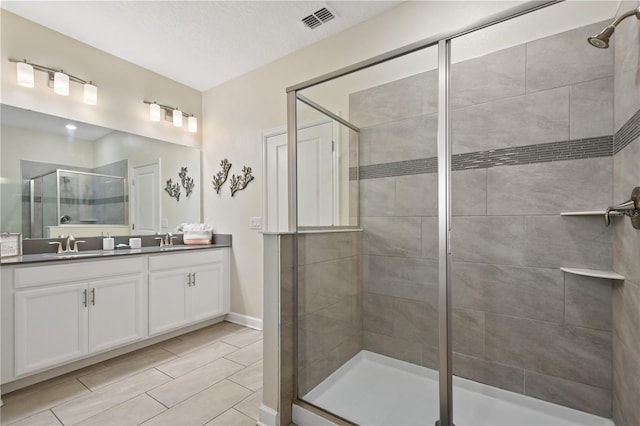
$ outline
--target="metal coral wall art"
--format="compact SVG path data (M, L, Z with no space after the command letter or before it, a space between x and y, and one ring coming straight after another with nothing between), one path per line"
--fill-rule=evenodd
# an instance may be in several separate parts
M251 174L252 168L245 165L242 170L242 175L236 176L235 174L231 176L230 186L231 196L233 196L237 191L244 190L247 186L254 178Z
M181 180L181 183L184 188L186 192L186 197L189 197L191 194L195 185L193 178L192 178L187 175L188 171L187 167L181 167L181 172L180 170L179 176Z
M172 179L170 179L166 181L166 185L165 190L169 195L179 201L181 193L180 184L178 183L173 183Z
M213 186L218 195L222 186L226 181L228 177L229 171L232 165L226 158L221 161L220 165L223 169L213 176L213 181L212 179Z

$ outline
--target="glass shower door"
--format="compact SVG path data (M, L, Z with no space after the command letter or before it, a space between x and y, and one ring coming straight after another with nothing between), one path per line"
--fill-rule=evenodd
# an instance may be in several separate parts
M599 279L566 274L559 268L611 269L611 236L605 229L602 217L560 216L563 212L603 210L612 198L613 51L595 49L587 43L587 37L599 32L609 21L616 8L603 2L565 2L453 39L452 46L450 109L452 136L452 251L454 420L458 426L473 424L498 425L604 424L602 417L611 417L611 284Z

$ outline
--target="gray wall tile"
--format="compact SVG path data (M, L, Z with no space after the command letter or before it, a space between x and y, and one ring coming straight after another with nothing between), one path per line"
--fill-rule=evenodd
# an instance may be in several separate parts
M571 86L570 91L570 139L578 139L609 135L613 134L613 77L608 77L603 79L589 81Z
M564 211L578 211L601 210L611 205L612 195L611 191L612 161L611 157L555 162L503 167L495 167L488 170L487 187L487 209L489 215L505 215L558 214Z
M485 346L487 360L525 368L525 369L586 384L607 388L611 387L611 332L512 317L487 314L485 318Z
M455 216L463 216L472 215L470 216L485 215L487 212L487 169L473 170L456 171L452 172L452 188L451 192L452 202L452 214Z
M611 330L612 324L612 284L611 280L573 275L574 274L565 274L565 323L598 329Z
M341 233L320 233L300 234L298 237L298 264L301 265L340 259L354 255L352 252L352 232L347 232Z
M618 282L614 284L613 299L613 310L614 314L613 321L613 330L615 335L623 345L634 350L640 351L640 284L630 281L626 281L623 283ZM640 370L636 370L635 373L640 373Z
M409 341L368 331L364 331L364 349L394 358L416 364L420 364L421 360L421 343L417 340L413 340Z
M415 159L431 157L437 155L437 114L429 114L386 123L371 127L362 135L362 139L366 140L366 144L370 153L370 163L374 164Z
M439 255L438 250L439 250L438 217L422 217L422 257L429 259L438 259Z
M437 260L429 259L382 256L364 256L363 270L365 291L408 299L425 301L433 304L437 303L438 291L438 279Z
M640 404L637 403L640 399L640 385L638 379L638 372L640 372L640 357L638 357L638 344L636 340L635 347L628 346L625 342L614 335L613 354L613 415L616 425L635 425L640 424Z
M640 22L632 19L627 19L624 26L617 27L614 38L613 49L615 53L615 77L614 81L615 89L615 131L619 130L633 115L637 111L640 109L640 82L637 78L638 70L640 67L640 60L638 59L640 55L639 40ZM636 1L626 1L621 3L619 10L620 12L629 10L638 7Z
M350 121L359 127L366 127L378 124L421 115L423 110L423 86L425 77L421 74L416 75L358 92L349 95Z
M452 112L452 148L454 154L558 141L569 139L569 87L559 88L462 108Z
M457 376L494 386L511 391L520 393L524 393L524 370L520 368L492 362L458 353L453 353L453 374Z
M543 216L526 216L525 221L525 264L532 266L549 267L572 267L610 270L612 266L612 240L611 231L604 226L603 219L599 217Z
M361 224L364 229L363 249L365 254L414 256L416 257L421 255L421 219L418 217L361 217Z
M451 102L452 108L457 108L525 94L525 44L494 52L474 59L453 64L451 74Z
M399 176L395 178L396 183L395 216L437 216L438 212L438 178L435 173L407 176Z
M422 80L423 94L423 108L422 113L425 114L437 113L438 101L438 70L434 69L423 73L419 76ZM434 47L430 49L436 49Z
M362 216L374 217L385 216L395 216L396 192L396 178L378 178L376 179L369 179L360 181L360 207Z
M640 83L637 78L639 66L636 70L620 71L616 76L614 80L614 94L615 98L614 119L614 127L616 131L620 129L640 108Z
M554 377L536 373L530 371L526 371L526 387L525 394L537 398L590 413L607 418L611 417L611 389L587 385Z
M524 217L520 216L467 216L465 217L453 217L452 222L452 230L451 243L453 260L470 262L523 265L524 257Z
M527 92L534 92L551 88L563 86L610 76L613 76L613 49L595 49L586 42L587 37L595 35L603 29L610 22L605 21L578 28L527 43L526 68L526 84Z
M484 312L464 309L452 309L452 333L453 339L452 348L454 352L461 353L468 355L480 357L484 357ZM437 317L435 323L430 325L437 331L438 327Z
M363 326L364 330L374 332L379 334L392 335L394 323L394 297L367 292L363 294Z
M564 285L562 271L555 269L531 268L481 264L454 262L452 268L452 293L454 307L508 315L514 315L519 317L546 320L561 323L563 319L563 307Z
M395 298L394 303L394 317L393 336L409 341L417 340L424 344L434 346L438 346L438 314L437 310L432 304L419 301Z

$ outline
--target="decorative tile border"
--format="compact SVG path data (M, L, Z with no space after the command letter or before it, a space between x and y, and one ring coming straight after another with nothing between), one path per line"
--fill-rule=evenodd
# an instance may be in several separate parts
M115 197L110 197L95 199L60 198L60 204L75 205L100 205L120 203L124 203L128 201L128 196L113 196ZM44 202L48 202L53 204L57 204L57 199L54 197L45 197ZM22 195L22 201L26 203L30 203L30 199L29 195ZM34 202L39 203L43 202L42 196L34 197Z
M609 157L613 155L613 136L598 137L506 148L452 155L452 170L455 171L488 168L500 166L507 166L603 157ZM359 179L368 179L420 174L437 172L437 157L361 166ZM350 167L350 180L356 180L356 167Z
M640 137L640 110L638 110L616 133L614 137L614 145L613 149L614 155L618 153L628 145L635 140Z

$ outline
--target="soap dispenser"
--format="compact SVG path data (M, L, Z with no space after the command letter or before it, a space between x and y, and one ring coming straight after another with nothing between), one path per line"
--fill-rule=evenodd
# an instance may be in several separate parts
M110 237L110 235L108 232L106 238L103 238L103 250L114 250L114 246L115 246L114 242L114 238Z

